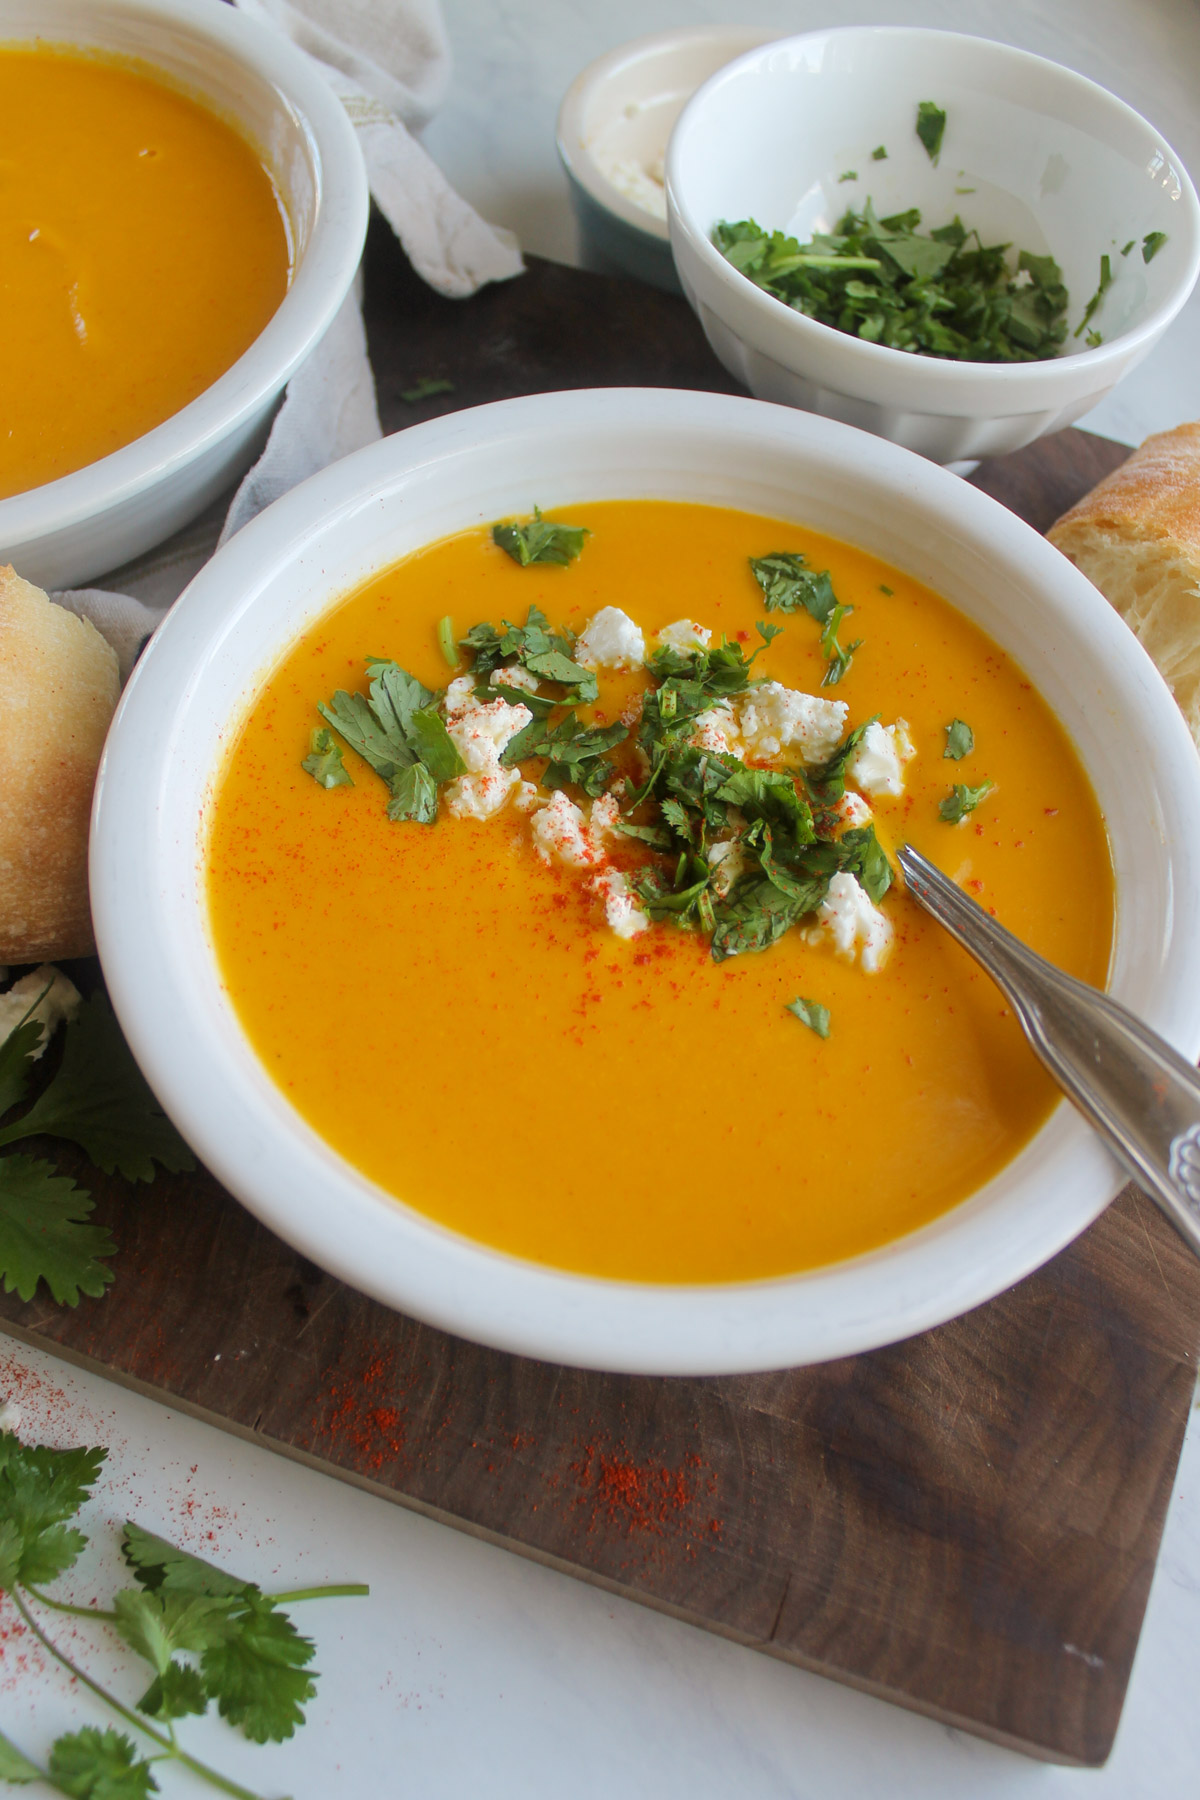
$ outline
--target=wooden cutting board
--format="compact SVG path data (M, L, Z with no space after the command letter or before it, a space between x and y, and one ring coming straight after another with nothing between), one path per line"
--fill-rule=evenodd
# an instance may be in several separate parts
M745 1644L1046 1759L1098 1765L1108 1754L1120 1715L1193 1391L1193 1353L1200 1342L1200 1269L1146 1200L1132 1191L1044 1270L963 1319L892 1348L815 1368L725 1379L631 1379L558 1368L482 1349L395 1314L330 1278L263 1229L207 1175L160 1177L149 1190L102 1177L48 1143L45 1150L91 1188L120 1245L114 1289L74 1311L0 1297L1 1328L263 1444L492 1541ZM650 289L533 261L526 277L463 302L441 300L416 281L386 234L371 236L367 319L385 426L391 430L441 410L540 389L623 383L732 389L683 302ZM975 482L1041 528L1127 453L1126 448L1073 431L981 468ZM402 393L431 378L454 382L453 391L406 403Z

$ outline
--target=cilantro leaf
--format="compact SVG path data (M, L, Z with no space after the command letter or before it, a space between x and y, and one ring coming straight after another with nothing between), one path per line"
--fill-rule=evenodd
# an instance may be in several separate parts
M392 796L386 809L388 818L394 822L407 821L429 825L436 821L438 812L437 789L428 769L423 763L417 762L397 773L390 785Z
M42 1041L43 1029L41 1022L28 1016L15 1027L0 1043L0 1118L21 1101L27 1092L35 1055Z
M1168 240L1168 234L1159 230L1146 234L1142 241L1142 254L1144 263L1148 264Z
M105 1227L84 1223L93 1209L92 1198L69 1178L56 1175L52 1165L16 1152L0 1159L0 1268L5 1292L16 1292L23 1301L32 1300L39 1281L44 1279L55 1302L75 1306L81 1293L98 1298L114 1275L98 1260L115 1255L117 1245Z
M943 753L943 759L960 760L974 750L974 736L971 726L956 717L951 723L945 726L946 742Z
M230 1619L234 1628L226 1641L204 1651L200 1666L208 1693L216 1699L220 1713L255 1742L281 1741L291 1736L296 1726L305 1722L301 1704L315 1695L315 1673L306 1669L314 1653L314 1644L299 1634L287 1615L255 1590L245 1592Z
M512 523L494 525L492 532L493 542L522 567L538 564L551 564L565 567L581 553L590 530L545 519L535 505L532 519L523 525Z
M74 1020L66 1025L62 1061L55 1078L20 1120L0 1131L0 1144L37 1133L77 1142L94 1164L108 1174L118 1173L130 1180L153 1180L155 1160L173 1172L195 1167L190 1151L158 1104L125 1041L105 995L99 993L84 1002ZM11 1170L12 1158L0 1162L0 1187L15 1198L4 1208L10 1220L18 1192L27 1207L33 1198L31 1163L21 1172ZM91 1209L81 1192L74 1201L76 1219ZM109 1242L107 1234L92 1226L79 1229L95 1234L94 1243ZM66 1192L57 1186L57 1205L61 1214ZM99 1293L101 1288L80 1280L84 1292ZM95 1249L93 1255L111 1255L111 1249ZM92 1272L91 1282L110 1277Z
M401 732L390 733L382 724L367 698L360 694L338 690L329 703L318 702L317 710L359 756L385 781L412 762L413 757Z
M44 1779L43 1772L34 1764L6 1737L0 1732L0 1779L15 1784L25 1784L32 1781Z
M255 1584L233 1577L216 1566L181 1549L130 1521L126 1521L121 1540L122 1555L138 1581L149 1591L218 1597L241 1595L255 1589Z
M229 1614L241 1595L217 1597L136 1587L121 1590L114 1599L115 1629L127 1644L160 1674L167 1670L177 1650L199 1654L227 1639L233 1628Z
M807 778L810 789L821 796L823 801L831 802L841 798L844 791L845 768L861 741L869 725L877 721L879 715L875 714L853 729L824 764L812 766L808 771Z
M956 783L951 792L939 805L939 816L947 823L959 823L993 790L994 782L986 780L976 788Z
M334 740L330 731L323 727L312 731L310 755L301 762L302 769L313 777L323 788L330 789L340 786L353 786L353 780L344 765L341 748Z
M872 160L877 161L887 160L888 154L885 146L881 144L874 149L871 153Z
M828 1039L830 1032L830 1014L827 1008L818 1001L798 997L786 1005L786 1009L822 1039Z
M466 767L441 717L434 707L428 706L412 712L408 722L408 738L421 764L426 768L433 783L439 784L463 774Z
M915 131L935 167L939 159L947 117L946 112L931 101L923 101L918 104Z
M805 911L810 909L784 894L766 877L738 884L732 895L717 909L711 948L712 960L720 962L732 956L760 951L777 941Z
M58 1451L42 1446L24 1447L12 1432L0 1432L0 1587L9 1588L17 1581L44 1584L70 1568L87 1541L82 1532L64 1522L72 1519L88 1496L107 1454L102 1448Z
M154 1679L136 1704L139 1710L150 1716L167 1721L193 1714L203 1714L207 1710L209 1698L199 1671L190 1665L172 1661Z
M750 567L763 593L767 610L790 612L804 609L819 623L824 625L837 604L829 571L811 571L803 553L774 552L762 557L750 559Z
M60 1736L52 1746L48 1767L53 1782L74 1800L147 1800L148 1796L159 1791L150 1763L139 1758L135 1745L128 1737L111 1729L86 1727L78 1732Z
M847 170L838 177L838 182L843 183L858 180L858 175L856 170Z
M857 876L871 901L878 904L891 886L893 878L891 867L886 855L878 841L874 826L868 825L845 831L839 843L849 859L845 866Z

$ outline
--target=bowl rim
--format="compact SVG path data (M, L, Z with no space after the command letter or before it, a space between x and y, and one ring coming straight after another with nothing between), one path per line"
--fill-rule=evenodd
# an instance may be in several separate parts
M761 318L770 328L791 330L799 343L806 340L816 355L837 345L838 353L859 356L863 370L894 373L915 365L931 401L926 411L935 410L940 393L964 379L1002 389L1005 415L1036 408L1039 396L1029 390L1044 388L1049 378L1079 372L1096 377L1110 364L1122 365L1155 342L1184 307L1200 275L1200 198L1183 161L1150 121L1102 85L1054 60L980 35L914 26L849 25L817 29L772 40L733 60L697 89L680 114L669 141L665 165L669 232L679 234L688 252L731 298L742 316ZM1029 363L961 362L916 354L868 342L796 312L761 290L728 263L679 200L683 146L703 107L722 85L735 80L769 53L794 45L889 37L940 43L1016 67L1037 68L1085 97L1091 106L1106 106L1155 139L1179 179L1191 243L1187 269L1163 300L1135 327L1094 348Z
M0 499L0 542L22 543L73 527L166 483L257 416L321 340L342 305L361 258L369 210L367 176L355 129L340 101L309 59L281 34L221 0L92 0L92 17L114 14L179 26L216 44L276 91L311 143L317 181L317 209L311 238L275 313L240 357L200 394L158 425L109 454L40 486ZM30 42L29 36L5 37L4 6L0 0L0 44ZM70 39L86 49L85 39Z
M1100 655L1167 811L1158 833L1168 893L1170 971L1160 970L1147 1018L1193 1060L1200 1051L1200 932L1189 929L1200 906L1200 762L1182 717L1146 654L1094 587L1036 532L983 493L909 451L832 420L736 396L657 389L598 389L529 396L445 415L370 446L308 480L238 533L195 578L143 657L122 699L100 768L93 817L90 872L97 942L114 1007L155 1092L215 1175L273 1230L347 1283L458 1335L555 1362L657 1375L728 1373L823 1361L907 1337L980 1304L1045 1262L1098 1216L1126 1179L1096 1138L1065 1102L1008 1169L932 1224L864 1256L798 1275L724 1286L670 1286L603 1280L536 1265L460 1236L398 1202L348 1166L289 1107L245 1039L222 990L206 929L201 867L203 800L190 818L171 797L191 753L205 793L223 735L248 701L251 686L309 621L364 576L329 539L379 531L389 503L423 513L419 484L461 475L464 457L513 460L517 445L570 440L587 445L588 469L613 467L618 444L672 432L685 458L702 439L734 469L738 444L817 469L892 500L1003 569L1015 592L1032 592L1089 654ZM271 653L238 664L239 620L321 582L322 603L272 626ZM229 656L239 694L197 753L184 745L188 709ZM1130 937L1118 905L1115 956Z
M669 51L709 42L726 41L749 45L755 38L760 46L776 35L768 28L715 24L689 26L644 35L619 45L581 69L564 95L556 117L556 147L567 176L578 184L593 201L632 230L665 246L669 244L668 223L634 204L600 171L584 138L584 121L593 93L628 67Z

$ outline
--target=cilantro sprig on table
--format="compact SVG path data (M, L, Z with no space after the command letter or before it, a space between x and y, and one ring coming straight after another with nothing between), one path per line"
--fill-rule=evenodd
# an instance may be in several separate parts
M1008 260L1009 244L987 245L958 218L927 233L920 231L921 213L915 208L879 219L869 198L861 212L848 209L832 233L818 233L804 246L783 232L767 232L752 219L717 224L713 241L729 261L759 287L793 309L835 329L884 346L952 360L1018 363L1054 357L1065 339L1068 294L1055 259L1021 250L1014 270Z
M157 1163L174 1172L193 1168L190 1152L155 1100L127 1046L104 994L84 1001L76 1017L65 1026L60 1065L32 1104L20 1110L31 1088L44 1027L33 1015L39 997L35 997L26 1017L0 1044L0 1149L37 1135L75 1142L101 1171L137 1181L152 1181ZM88 1222L94 1204L88 1192L45 1160L20 1152L0 1156L0 1272L5 1290L28 1302L42 1280L57 1303L75 1306L81 1294L99 1298L114 1275L106 1264L118 1248L106 1228Z
M174 1762L236 1800L257 1800L252 1793L182 1749L174 1723L216 1705L220 1715L255 1743L282 1742L304 1723L303 1705L316 1694L313 1642L300 1634L282 1606L325 1597L366 1595L365 1584L312 1587L267 1596L255 1582L233 1576L127 1520L120 1547L135 1584L119 1589L110 1608L75 1605L43 1590L72 1568L88 1540L74 1521L100 1475L107 1454L103 1448L59 1450L22 1445L12 1432L0 1432L0 1584L42 1648L93 1696L154 1747L146 1756L126 1733L87 1727L56 1739L44 1769L0 1735L0 1777L17 1785L40 1780L77 1800L140 1800L159 1791L155 1770ZM147 1666L152 1678L140 1697L128 1705L93 1678L50 1637L38 1619L42 1608L109 1626Z

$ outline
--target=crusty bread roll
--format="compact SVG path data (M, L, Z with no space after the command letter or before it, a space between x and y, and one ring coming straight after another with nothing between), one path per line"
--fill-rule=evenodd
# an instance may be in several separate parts
M1058 520L1047 535L1098 588L1132 628L1166 679L1198 745L1200 741L1200 425L1197 421L1151 437L1122 465Z
M52 603L44 592L18 577L11 567L0 567L0 963L18 963L88 954L94 949L87 887L87 849L90 805L98 762L120 689L116 653L90 623Z

